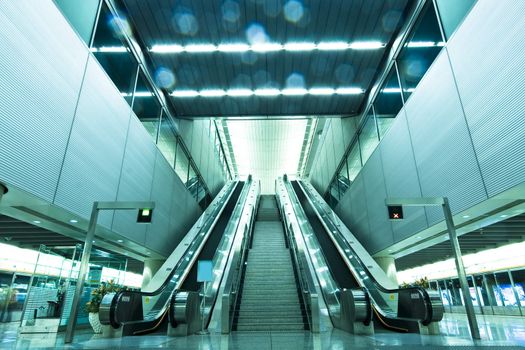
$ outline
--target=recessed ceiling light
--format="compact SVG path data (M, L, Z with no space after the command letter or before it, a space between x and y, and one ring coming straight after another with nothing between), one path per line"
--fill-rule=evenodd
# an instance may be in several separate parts
M118 239L117 241L118 243L122 243L124 241L122 239Z
M418 239L421 239L421 236L417 236Z
M176 90L171 93L171 96L178 97L195 97L199 95L198 91L192 90Z
M217 51L217 47L215 45L209 44L194 44L192 45L188 45L184 47L184 51L191 53L201 53L212 52Z
M212 89L208 90L201 90L199 94L200 96L207 97L221 97L226 95L226 93L224 90L218 89Z
M78 220L74 219L69 220L70 223L78 223Z
M40 224L42 222L38 220L34 220L33 223L38 224Z
M348 49L350 46L348 43L344 42L322 42L318 43L317 48L319 50L325 51L344 50Z
M231 89L226 91L226 95L228 96L235 97L246 97L251 96L255 93L252 90L248 89Z
M97 241L93 240L92 243L95 243Z
M315 49L316 47L315 43L303 42L293 42L289 43L283 44L284 50L289 51L311 51Z
M267 52L278 51L283 50L283 45L276 43L259 43L261 44L256 44L252 46L251 45L251 50L255 52Z
M303 88L289 88L282 90L281 94L288 96L303 96L307 94L308 94L308 90L307 90Z
M281 91L277 89L273 89L266 88L262 89L256 89L254 92L255 95L260 96L277 96L281 94Z
M240 43L226 43L218 45L217 50L223 52L246 52L250 50L250 46L246 44Z
M358 42L354 42L350 44L350 48L356 50L364 50L379 49L385 47L386 45L380 42L376 41L360 41Z
M505 218L509 216L507 214L503 214L499 216L502 218Z
M466 219L471 217L469 216L471 215L463 215L462 217Z
M309 89L309 93L312 95L331 95L335 94L335 89L327 87L319 87L317 88L313 88Z
M352 95L361 94L365 91L364 90L360 88L348 87L349 88L344 87L342 88L340 88L336 89L336 93L342 95Z

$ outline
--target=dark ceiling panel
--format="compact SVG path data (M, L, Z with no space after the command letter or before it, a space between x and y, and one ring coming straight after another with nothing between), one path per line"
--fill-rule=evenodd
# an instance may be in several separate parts
M467 233L458 237L458 238L463 255L498 247L507 244L521 242L525 241L525 215L522 214L491 225L475 231ZM448 240L443 242L397 259L396 260L396 266L398 270L403 270L447 259L453 257L450 242Z
M149 47L158 44L181 44L238 42L247 43L247 31L255 25L263 29L271 42L284 43L298 41L318 42L323 41L359 41L376 40L385 43L391 43L402 22L403 15L408 11L413 2L406 0L305 0L295 13L286 12L286 0L211 1L207 0L122 0L139 37ZM173 54L151 54L153 64L152 71L164 66L173 71L177 79L176 89L194 89L244 87L255 89L268 85L285 89L287 79L294 73L303 77L305 89L314 86L356 86L369 90L385 56L386 49L365 51L315 51L306 53L288 52L253 53ZM212 97L208 101L193 99L171 99L178 115L186 117L213 115L233 116L250 114L259 115L282 115L289 114L312 115L320 114L333 115L350 115L361 109L365 95L359 97L321 96L267 98L269 97L237 98L233 101L220 98L221 106Z

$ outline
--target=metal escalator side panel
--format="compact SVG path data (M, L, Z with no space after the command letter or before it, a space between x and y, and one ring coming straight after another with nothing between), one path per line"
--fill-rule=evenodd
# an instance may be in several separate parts
M156 290L149 292L138 292L126 291L125 293L131 294L139 296L140 308L148 301L146 298L152 298L151 303L152 306L143 311L141 319L134 318L136 317L112 320L112 324L124 325L131 329L133 335L135 332L135 328L144 329L151 331L151 324L157 328L165 318L166 313L171 295L176 288L181 284L184 279L186 274L198 255L197 251L201 248L220 216L222 216L226 204L230 201L235 189L238 185L238 181L232 181L226 185L221 192L195 224L190 231L177 247L159 271L154 277L162 276L166 276L165 279ZM119 307L123 309L131 305L125 304L123 299L119 298L116 303L115 310L117 316L124 314L119 311Z
M301 189L308 199L310 204L314 209L319 219L323 224L327 235L331 238L345 262L363 287L367 289L373 302L376 313L384 323L388 323L390 318L394 324L398 322L394 320L417 321L428 323L440 320L442 316L442 308L435 298L430 298L428 292L422 288L416 287L401 289L390 281L386 275L364 248L359 243L344 224L315 191L312 186L301 181L297 181ZM395 325L390 328L403 328ZM409 323L408 327L414 327Z

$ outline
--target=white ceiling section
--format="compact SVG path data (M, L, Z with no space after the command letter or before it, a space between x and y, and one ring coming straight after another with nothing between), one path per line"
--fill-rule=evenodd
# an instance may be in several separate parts
M274 194L274 180L285 173L291 176L296 176L301 154L307 123L306 119L298 120L228 120L227 124L239 176L243 177L251 174L253 178L261 181L261 190L263 194Z

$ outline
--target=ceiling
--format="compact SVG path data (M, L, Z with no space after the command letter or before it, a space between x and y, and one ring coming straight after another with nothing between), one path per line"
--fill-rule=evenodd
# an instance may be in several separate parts
M505 245L525 241L525 214L521 214L459 236L458 238L462 253L464 255ZM448 259L453 257L450 241L447 240L440 243L396 259L396 266L399 271L431 263Z
M44 245L53 252L67 258L70 258L74 247L82 242L73 238L62 235L38 226L38 224L30 224L5 215L0 215L0 243L9 244L28 249L39 250L40 246ZM137 260L112 252L110 253L99 247L95 243L89 263L99 264L115 268L119 262L124 262L128 259L127 266L127 271L143 274L143 263Z
M227 125L238 173L241 177L251 175L257 180L261 180L261 193L266 194L274 194L274 180L285 173L293 176L298 173L303 148L305 143L305 135L311 135L307 130L311 121L304 119L297 120L228 120Z
M164 88L168 94L175 90L192 90L199 91L213 89L247 89L253 91L264 88L285 89L309 89L319 87L336 89L349 87L362 89L362 93L289 96L282 95L276 96L170 97L174 111L180 117L255 116L354 115L359 112L388 51L412 3L408 0L248 0L244 1L176 0L122 0L126 10L140 40L149 50L156 45L216 45L228 43L251 45L263 43L276 43L282 45L289 43L360 42L380 42L385 46L374 49L361 49L294 51L283 50L268 52L180 52L162 53L150 52L153 73L157 77L167 71L175 76L175 84Z

